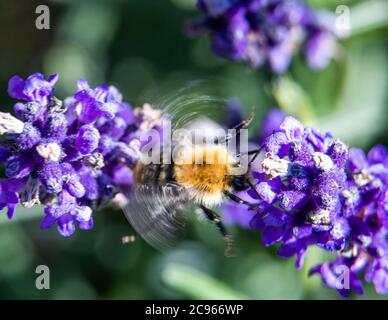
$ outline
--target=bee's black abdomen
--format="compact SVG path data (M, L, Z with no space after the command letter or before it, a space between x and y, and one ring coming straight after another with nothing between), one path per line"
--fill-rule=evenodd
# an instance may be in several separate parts
M145 165L141 164L137 164L136 177L135 179L137 184L148 185L163 185L170 182L175 182L173 171L173 165L169 164L149 164Z

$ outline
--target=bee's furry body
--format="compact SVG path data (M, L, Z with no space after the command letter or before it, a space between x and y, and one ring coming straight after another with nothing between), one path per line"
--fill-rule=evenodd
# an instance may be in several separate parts
M146 164L140 159L137 163L134 170L134 191L123 209L133 228L149 243L156 248L164 248L169 247L176 241L176 233L181 229L182 215L177 213L188 206L193 205L199 207L207 219L215 224L226 242L230 248L232 239L224 226L220 217L209 208L220 205L226 198L245 205L252 209L254 205L233 194L252 187L250 167L251 162L248 163L247 170L243 173L244 165L240 167L241 155L235 155L222 143L193 144L184 139L176 139L171 161L167 163L162 150L159 158L161 163ZM236 132L248 126L253 117L253 112L250 117L234 127ZM231 136L227 136L225 140L218 140L226 143ZM258 153L254 151L248 151L247 155Z
M224 198L224 192L231 191L233 177L230 173L232 168L236 165L236 159L228 151L225 146L215 144L206 146L196 145L183 149L173 164L152 164L144 165L139 161L135 170L135 185L157 185L161 186L172 183L184 188L179 192L185 192L188 200L193 202L198 205L211 206L215 206L221 204Z

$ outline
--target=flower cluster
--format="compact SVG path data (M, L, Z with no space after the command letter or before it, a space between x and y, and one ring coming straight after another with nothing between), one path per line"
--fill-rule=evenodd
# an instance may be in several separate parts
M129 194L132 182L132 168L139 155L140 142L138 138L140 132L158 125L161 113L146 105L142 108L133 109L122 100L122 96L115 87L106 85L91 88L86 81L78 80L76 93L62 102L53 95L58 76L53 74L46 80L42 74L36 72L25 80L18 76L10 78L8 90L10 96L23 101L14 105L15 117L7 113L0 113L0 134L4 135L0 148L0 162L5 164L5 178L0 180L0 208L8 207L8 217L12 218L18 203L28 208L36 204L43 204L45 216L41 224L41 228L49 228L56 223L60 235L71 236L74 232L77 224L80 229L88 230L93 227L92 208L101 206L119 194Z
M261 231L263 243L267 246L280 243L278 254L284 257L296 256L296 266L301 268L307 248L313 245L338 254L337 261L327 262L312 269L310 274L319 273L327 285L337 289L343 296L348 295L352 289L358 294L362 293L362 283L359 277L364 274L367 281L374 283L377 293L388 295L388 152L385 147L379 145L371 149L367 156L361 150L353 148L349 149L343 142L336 140L328 133L305 127L296 118L286 117L279 127L263 140L263 150L259 155L253 174L255 187L240 195L245 200L257 205L256 210L237 210L236 214L231 215L229 211L237 208L225 207L234 221ZM349 286L338 283L339 274L344 270L339 267L345 267L349 275ZM273 117L266 117L271 121L279 116L273 113Z
M209 32L212 50L218 55L232 60L245 62L255 69L265 64L269 64L273 71L277 73L282 73L286 71L291 61L292 57L301 46L309 66L313 69L321 69L325 67L336 53L336 37L332 26L334 25L333 18L329 13L317 12L299 0L198 0L197 5L205 16L201 19L188 22L188 33L193 35L204 32Z
M333 280L341 271L340 267L346 266L349 273L349 287L359 294L363 292L359 275L364 273L366 281L373 283L378 294L388 294L388 152L385 147L380 145L371 149L366 156L362 150L350 148L348 170L348 188L342 192L344 196L343 207L343 214L347 219L350 227L346 246L339 257L333 262L328 262L318 266L311 270L311 274L317 273L321 275L326 285L339 289ZM342 295L347 295L349 290L338 289Z

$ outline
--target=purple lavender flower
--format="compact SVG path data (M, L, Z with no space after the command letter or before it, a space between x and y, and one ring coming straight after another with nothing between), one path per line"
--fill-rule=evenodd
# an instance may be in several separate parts
M132 183L132 169L139 154L140 143L138 139L140 127L150 129L158 124L158 120L148 104L144 110L140 108L134 110L122 100L122 96L115 87L106 85L91 88L86 81L80 80L77 85L77 91L73 96L65 99L64 103L53 96L58 76L53 74L46 81L41 73L35 73L25 80L15 75L9 82L8 91L11 96L24 101L16 103L14 107L16 117L0 112L0 134L6 134L6 142L0 147L0 159L5 165L6 179L0 180L0 209L8 207L8 217L12 219L17 203L29 207L39 203L45 204L45 216L41 224L41 228L49 228L56 224L60 234L67 237L73 234L77 226L85 231L93 227L92 210L106 203L120 193L128 196Z
M260 130L259 134L253 135L250 139L250 149L257 149L263 141L263 139L270 135L279 128L286 116L280 109L274 108L267 112L263 118L260 126ZM222 207L222 211L224 214L224 219L226 223L237 224L243 228L249 228L254 212L249 210L240 205L230 201L227 201ZM226 128L230 128L240 123L243 119L242 107L239 101L235 98L232 98L227 101L227 109L228 115L226 123L228 124ZM273 198L275 196L275 192L266 184L261 184L261 193L264 198L268 200ZM257 199L257 192L248 191L250 192L243 191L239 195L239 197L250 202L253 199ZM260 198L259 202L263 200Z
M25 80L24 80L19 76L15 76L10 79L8 87L8 92L11 97L25 101L38 103L44 105L48 103L48 99L52 94L54 90L54 87L58 79L58 75L56 74L51 75L46 81L41 73L34 73Z
M222 206L225 222L240 224L244 228L252 228L260 231L263 245L280 244L278 254L284 257L296 256L296 264L298 268L302 266L304 256L310 246L316 246L338 255L334 261L323 263L311 269L310 274L319 274L326 285L335 289L343 296L348 296L352 291L358 294L363 294L362 274L367 282L372 282L378 294L388 294L388 150L383 146L379 145L371 149L367 155L361 150L354 148L349 149L343 142L336 140L328 133L305 127L298 120L286 116L278 110L273 110L264 117L261 127L265 138L262 142L264 148L253 167L254 189L250 189L239 194L242 199L257 205L259 209L253 210L237 204L227 203Z
M346 296L352 291L360 295L363 291L360 274L364 273L366 281L374 283L377 293L388 294L388 152L384 146L377 146L371 149L367 156L359 149L349 149L343 142L334 139L330 134L310 128L305 128L298 120L287 116L276 130L263 141L264 149L258 158L259 169L253 172L255 189L248 190L249 201L261 205L250 222L250 226L261 231L263 244L267 245L280 244L278 252L280 256L287 257L296 256L296 264L299 268L303 263L303 258L309 247L313 245L337 254L338 258L333 262L327 262L312 269L310 274L320 274L327 285L337 289L340 294ZM338 280L343 268L347 268L347 282L341 285ZM253 215L251 211L246 210L245 217Z
M265 149L261 157L261 169L255 174L256 182L256 193L266 205L262 211L258 213L252 221L252 226L261 230L264 236L263 241L267 246L280 241L279 254L286 257L297 255L299 264L308 246L317 245L330 251L341 250L345 244L345 239L349 229L346 221L341 218L341 213L339 209L341 199L340 192L345 186L346 176L344 163L335 161L336 154L329 152L338 144L343 148L337 147L342 151L347 152L346 146L338 141L333 141L329 134L306 128L294 118L286 117L279 129L265 139L264 144ZM271 196L267 197L269 189ZM273 237L272 233L278 235Z
M297 0L198 0L197 5L198 9L202 11L205 16L199 20L190 22L188 26L189 34L208 32L211 38L211 48L218 55L232 60L245 62L256 69L265 63L269 64L272 70L277 73L282 73L287 70L293 56L300 46L303 50L309 66L314 69L323 69L330 61L336 51L336 43L334 34L330 27L332 20L330 15L316 12L301 1Z
M385 147L378 145L370 150L367 157L361 149L350 148L348 166L348 187L342 191L344 214L349 222L350 230L345 247L335 261L322 264L313 269L311 273L318 273L329 287L337 288L335 283L328 281L328 273L334 274L336 266L340 265L348 267L350 274L350 285L348 290L337 290L343 295L348 295L351 289L361 294L362 287L360 278L364 272L365 281L373 283L378 294L388 294L388 186L388 153Z

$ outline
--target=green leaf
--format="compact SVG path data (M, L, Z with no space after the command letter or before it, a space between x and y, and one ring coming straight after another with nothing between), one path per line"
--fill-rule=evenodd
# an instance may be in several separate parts
M186 295L190 298L195 299L216 299L223 300L246 299L250 299L243 294L232 289L222 282L194 269L186 266L175 264L169 264L162 273L162 279L165 284L171 288Z
M360 3L351 7L350 10L351 28L351 32L350 36L354 36L363 33L371 31L388 25L388 2L385 0L375 1L369 1Z

